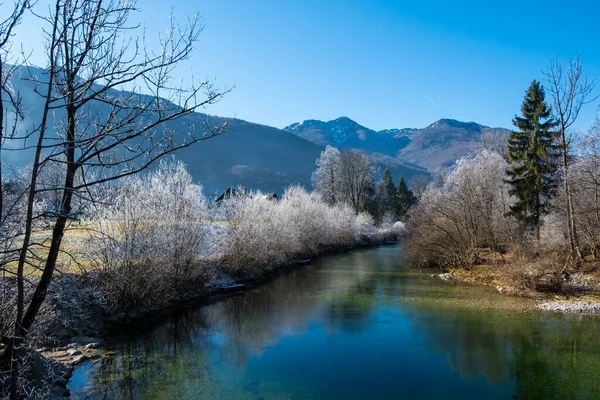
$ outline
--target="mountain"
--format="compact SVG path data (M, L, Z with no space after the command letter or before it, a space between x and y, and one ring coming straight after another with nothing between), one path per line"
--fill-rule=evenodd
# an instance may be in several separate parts
M500 142L507 138L510 131L502 128L492 128L472 122L462 122L451 119L441 119L422 129L409 128L374 131L359 124L346 117L342 117L328 122L313 120L308 120L301 123L295 123L284 128L286 131L322 146L329 145L342 149L357 149L369 152L376 158L393 159L400 164L407 166L417 166L431 171L451 165L459 158L471 153L484 139L498 137Z
M321 146L331 145L340 149L358 149L370 152L379 153L390 156L395 156L398 151L410 142L410 129L401 130L397 129L391 129L379 131L374 131L359 124L347 117L341 117L331 121L307 120L300 123L295 123L284 128L283 130L305 139Z
M185 162L195 181L202 184L209 195L219 194L229 187L241 185L248 188L281 193L286 186L296 183L311 188L311 174L316 168L315 162L323 149L322 145L308 141L301 137L279 129L236 119L230 119L199 113L194 113L189 116L189 120L172 122L168 125L170 129L176 129L182 135L187 135L190 123L197 132L208 126L219 126L226 122L229 126L228 132L181 150L174 156ZM24 107L27 111L25 120L19 125L19 129L29 129L38 122L44 100L34 93L35 85L31 80L20 79L19 75L27 78L28 74L40 75L44 74L44 69L33 68L19 70L11 79L12 89L22 95ZM403 174L408 177L424 172L417 168L408 167L391 157L379 157L376 161L376 169L381 175L388 166L396 178ZM33 149L2 152L2 162L11 167L19 168L32 161ZM49 122L49 136L56 135L53 129L65 116L58 110L50 116L53 120ZM9 141L4 144L4 148L23 146ZM98 108L99 114L103 113L101 104Z
M398 158L410 163L414 163L431 171L452 165L457 159L469 154L475 149L481 146L484 140L491 140L505 143L511 131L503 128L492 128L472 122L462 122L450 119L441 119L424 128L413 132L411 141L399 151Z

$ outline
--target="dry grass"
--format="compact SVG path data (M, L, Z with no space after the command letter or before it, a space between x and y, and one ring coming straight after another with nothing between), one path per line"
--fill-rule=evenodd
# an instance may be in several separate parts
M493 252L489 249L481 249L479 253L479 264L469 268L451 268L451 272L461 281L487 285L494 287L501 293L536 298L558 297L563 298L575 296L579 297L583 296L597 299L600 295L600 261L587 256L581 265L575 265L568 256L568 251L561 246L547 247L536 246L532 247L514 246L508 253L504 254Z

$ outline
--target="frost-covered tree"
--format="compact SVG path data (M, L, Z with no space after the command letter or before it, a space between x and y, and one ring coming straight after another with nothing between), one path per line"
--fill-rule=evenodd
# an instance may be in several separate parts
M512 200L508 193L509 186L504 182L506 163L502 156L496 153L484 152L473 158L460 159L453 171L449 173L441 187L431 185L427 188L410 220L412 234L406 247L411 262L439 265L466 266L476 262L479 249L483 247L499 248L510 240L512 229L512 221L506 216Z
M338 195L339 188L340 152L338 149L331 146L326 146L325 150L321 152L320 156L316 161L317 168L312 175L312 182L314 187L328 204L333 205L339 200Z
M373 169L371 161L368 155L360 152L351 150L342 152L340 156L340 167L339 178L340 192L342 201L351 206L357 213L364 210L374 190L373 173Z
M140 299L168 301L174 290L186 283L200 285L210 277L202 262L212 251L212 226L202 187L192 182L192 178L182 162L162 161L154 172L141 176L132 176L124 179L120 185L109 188L103 201L89 216L85 224L94 228L84 251L95 270L104 271L102 283L104 291L115 306L126 308L131 306Z
M571 165L572 191L574 214L579 231L587 246L595 258L598 258L600 249L600 114L594 124L583 136L579 150L579 155L576 162Z
M351 244L360 239L361 235L369 232L372 228L372 219L368 214L362 213L357 214L349 205L342 203L330 205L325 202L320 194L307 192L301 187L294 186L287 189L280 201L274 202L257 193L251 195L232 199L232 209L230 223L230 233L224 261L236 269L263 271L291 261L295 258L311 256L327 249Z

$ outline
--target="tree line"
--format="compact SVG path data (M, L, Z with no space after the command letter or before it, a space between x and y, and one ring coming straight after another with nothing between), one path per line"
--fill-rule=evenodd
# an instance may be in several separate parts
M376 184L374 178L374 169L371 159L367 154L354 150L341 151L331 146L327 146L322 152L316 162L317 167L312 176L312 182L315 189L322 197L325 202L331 205L338 204L346 204L352 207L356 213L363 211L372 215L378 224L396 221L403 221L407 218L409 210L416 204L417 198L409 188L403 176L399 180L397 186L395 185L389 168L385 170L382 179ZM427 179L424 175L419 179Z
M415 263L443 266L469 266L488 262L481 254L493 252L500 263L520 267L512 269L520 279L529 280L531 286L541 287L540 281L551 282L554 288L562 287L571 272L576 271L583 264L585 255L598 256L598 233L600 229L599 143L600 117L586 130L573 133L572 128L583 106L594 100L594 80L584 74L581 61L575 57L566 67L555 61L549 64L545 73L549 89L549 99L541 82L533 80L525 93L520 113L513 118L514 128L504 145L480 149L475 155L460 159L453 168L428 186L410 220L411 237L407 246L410 260ZM509 262L504 256L508 251L513 253Z

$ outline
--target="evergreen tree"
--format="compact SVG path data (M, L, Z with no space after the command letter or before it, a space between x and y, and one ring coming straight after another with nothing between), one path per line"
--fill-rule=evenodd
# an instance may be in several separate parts
M408 187L403 176L401 176L396 191L396 217L399 219L404 219L408 213L409 209L416 204L417 200L412 191Z
M387 168L384 173L382 180L377 186L376 190L377 210L377 219L380 221L387 214L393 217L395 217L397 205L396 196L396 189L389 168Z
M557 170L559 153L556 143L555 121L551 118L551 108L546 104L544 89L535 79L527 90L521 109L522 117L515 116L513 123L517 129L510 134L508 142L508 151L506 157L509 167L506 172L508 176L507 182L511 185L510 194L516 196L516 200L510 211L520 222L525 230L534 230L539 241L539 230L541 223L541 218L547 211L549 199L554 195L558 182Z

